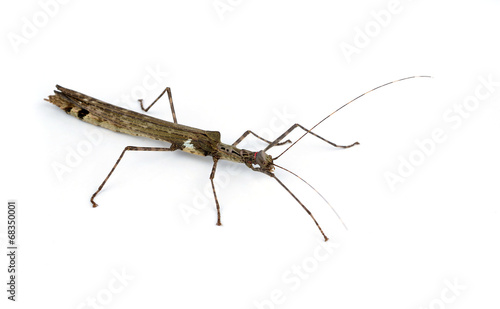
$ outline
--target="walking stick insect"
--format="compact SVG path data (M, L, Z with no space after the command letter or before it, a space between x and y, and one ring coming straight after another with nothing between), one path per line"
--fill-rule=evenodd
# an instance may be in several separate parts
M276 164L275 161L305 136L310 134L326 142L335 147L348 148L358 144L358 142L345 146L335 144L312 132L317 126L344 107L368 93L390 84L408 79L431 76L411 76L381 85L354 98L337 109L309 129L297 123L293 125L281 135L273 141L269 141L248 130L241 135L232 145L221 143L220 131L207 131L179 124L175 113L171 91L168 86L153 103L145 109L143 102L139 100L141 109L146 112L167 92L169 99L172 114L173 122L166 121L112 105L81 93L56 85L57 90L45 100L54 104L69 114L86 122L118 132L169 142L171 147L149 147L127 146L122 152L109 173L93 195L90 200L94 208L98 206L94 200L97 195L102 189L127 151L170 151L181 150L193 154L203 156L211 156L213 160L213 167L209 178L212 186L217 212L217 225L221 225L220 208L213 180L219 160L227 160L244 164L252 170L266 174L277 181L304 209L314 222L327 242L328 238L310 211L283 183L274 173L275 166L292 174L311 186L296 174ZM263 150L253 151L237 148L238 144L250 134L251 134L268 144ZM280 142L297 127L306 132L293 143L289 140ZM281 154L274 158L265 152L273 147L280 146L291 143ZM341 222L345 226L339 215L332 207Z

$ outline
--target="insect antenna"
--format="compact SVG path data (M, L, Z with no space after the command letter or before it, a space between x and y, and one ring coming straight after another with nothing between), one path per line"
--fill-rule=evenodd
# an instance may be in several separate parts
M405 80L416 78L433 78L430 76L411 76L409 77L408 77L392 81L376 87L356 97L350 101L346 103L324 118L315 125L294 142L278 156L274 158L274 160L278 159L281 156L292 147L305 136L309 133L320 124L334 114L349 104L367 94L373 91L393 83L399 82Z
M325 201L335 214L342 224L347 231L348 229L346 225L338 213L333 207L320 192L315 189L315 188L302 178L293 172L287 169L276 164L272 164L275 166L286 171L295 176L305 183L311 188Z

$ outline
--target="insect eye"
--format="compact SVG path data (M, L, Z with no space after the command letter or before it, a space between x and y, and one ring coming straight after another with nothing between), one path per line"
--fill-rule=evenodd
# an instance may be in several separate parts
M260 166L264 166L271 162L268 161L270 160L267 160L268 155L263 151L261 150L256 154L256 158L255 159L256 163L260 165Z

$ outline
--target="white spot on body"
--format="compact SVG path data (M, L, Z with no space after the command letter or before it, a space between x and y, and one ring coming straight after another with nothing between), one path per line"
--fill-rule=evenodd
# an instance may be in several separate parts
M189 139L185 141L183 145L185 148L189 148L194 149L194 145L192 143L191 145L191 141L193 140Z

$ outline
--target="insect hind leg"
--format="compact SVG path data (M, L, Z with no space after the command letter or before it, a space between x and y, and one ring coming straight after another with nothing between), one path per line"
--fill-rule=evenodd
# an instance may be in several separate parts
M143 104L143 100L141 99L138 100L140 104L142 110L146 112L163 96L165 92L167 92L171 109L173 119L174 123L177 123L177 120L175 111L170 87L166 87L164 91L146 108L144 108Z

